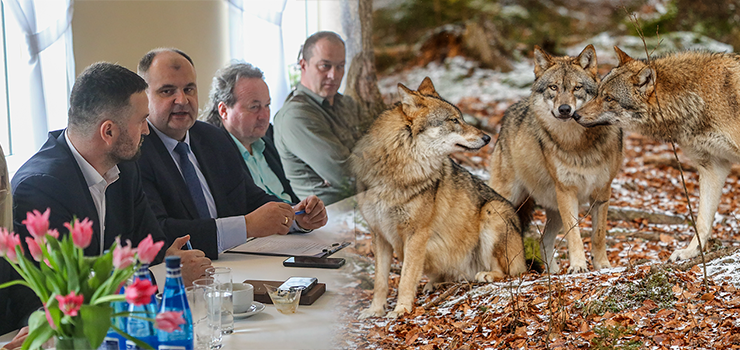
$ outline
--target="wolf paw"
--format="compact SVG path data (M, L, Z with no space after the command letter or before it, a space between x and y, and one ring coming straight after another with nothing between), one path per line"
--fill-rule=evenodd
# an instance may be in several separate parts
M374 317L382 317L384 313L384 309L383 308L377 309L371 307L362 311L358 317L358 319L364 319Z
M500 279L504 277L503 273L500 272L484 271L483 271L476 273L475 278L477 282L492 282L497 279Z
M386 313L386 318L391 319L395 319L401 316L406 313L410 312L412 308L402 305L397 305L395 309L387 314Z
M586 265L585 264L583 265L571 265L568 269L567 273L570 274L583 273L588 272L588 269Z
M595 270L597 270L611 268L610 262L607 260L603 261L593 261Z
M686 260L691 259L699 255L699 253L698 249L694 249L688 248L686 249L680 249L673 252L669 259L671 262L675 262L679 260Z

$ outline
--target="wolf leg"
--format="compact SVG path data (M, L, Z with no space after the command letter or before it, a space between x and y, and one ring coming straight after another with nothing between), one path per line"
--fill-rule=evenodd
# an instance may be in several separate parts
M573 188L556 188L558 206L568 246L570 265L568 269L568 273L579 273L588 271L583 242L580 236L580 231L578 225L578 211L579 205L577 197L577 190Z
M610 268L611 266L606 253L606 237L607 215L611 190L610 185L601 189L593 196L592 201L593 205L592 212L592 246L591 251L595 270L606 268Z
M555 260L554 253L554 246L557 235L562 227L562 222L559 211L555 210L547 209L546 214L547 220L544 231L542 235L542 240L540 246L541 255L545 263L547 271L552 274L558 273L560 269L559 263Z
M702 247L706 247L712 231L712 224L722 192L722 188L731 169L731 164L727 162L715 160L706 166L698 166L700 191L698 217L696 223L697 234L701 241ZM674 251L670 258L671 261L690 259L699 255L699 244L697 236L695 234L688 247Z
M391 244L376 230L372 230L373 234L373 245L375 257L375 274L373 295L373 299L370 307L362 311L358 318L361 319L372 317L377 317L381 316L385 313L385 309L388 291L388 282L393 252Z
M430 235L429 228L421 228L410 234L404 245L404 252L405 258L402 267L401 275L398 290L398 300L395 309L386 315L387 318L396 318L412 310L417 289L424 267L426 251L426 245Z

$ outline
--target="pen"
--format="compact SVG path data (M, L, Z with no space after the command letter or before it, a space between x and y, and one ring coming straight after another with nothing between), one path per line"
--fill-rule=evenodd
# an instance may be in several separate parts
M186 245L188 249L189 250L193 250L193 248L189 240L186 243Z
M301 210L296 212L295 211L295 215L301 215L306 214L306 211L305 210Z

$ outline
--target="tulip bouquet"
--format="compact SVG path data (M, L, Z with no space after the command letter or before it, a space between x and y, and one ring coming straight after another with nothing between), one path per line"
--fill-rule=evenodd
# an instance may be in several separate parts
M23 221L32 237L25 237L26 248L35 262L25 256L19 235L0 227L0 253L23 278L5 283L0 288L23 284L33 290L44 306L29 317L29 334L21 349L36 349L52 337L86 342L85 347L94 349L99 347L111 327L126 338L145 348L151 347L111 324L112 317L142 317L126 312L114 313L112 302L125 301L138 305L146 304L158 289L147 280L138 280L126 288L125 294L118 294L119 290L141 264L151 264L165 242L154 243L150 234L133 249L129 240L124 247L118 237L111 248L103 256L85 257L82 251L90 245L93 232L93 222L86 218L82 221L76 219L64 225L70 233L60 239L57 229L49 229L50 209L42 213L37 210L27 213L27 219ZM181 313L165 312L156 316L155 327L171 332L185 322Z

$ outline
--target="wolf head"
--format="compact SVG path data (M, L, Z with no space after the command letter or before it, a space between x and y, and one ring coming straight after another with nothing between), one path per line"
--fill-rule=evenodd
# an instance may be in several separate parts
M420 85L417 91L410 90L400 83L398 85L398 92L401 99L401 111L406 121L407 128L411 131L411 138L420 145L424 145L425 152L436 152L444 154L448 154L459 151L467 151L481 148L492 139L480 130L468 124L463 120L461 111L457 107L441 98L436 91L430 78L426 77Z
M656 77L655 70L642 61L635 60L615 46L615 50L619 60L618 66L610 71L604 78L598 89L598 95L592 100L582 106L577 112L576 120L579 124L589 127L601 125L617 125L628 130L639 131L642 123L648 122L649 105L648 101L655 89Z
M560 120L568 121L579 107L596 95L599 80L597 72L597 59L594 47L589 45L576 57L552 57L536 45L534 50L535 74L535 81L532 88L535 105L541 110L545 109L554 117ZM547 115L541 112L537 115Z

